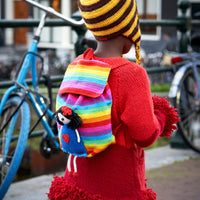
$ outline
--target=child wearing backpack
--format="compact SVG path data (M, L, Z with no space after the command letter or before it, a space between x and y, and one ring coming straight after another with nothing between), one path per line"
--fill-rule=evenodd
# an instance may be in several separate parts
M48 195L50 200L96 200L100 199L105 200L156 200L156 194L152 189L148 189L145 180L145 169L144 152L143 148L151 145L160 137L170 137L171 133L176 129L175 123L179 120L175 109L171 107L165 99L157 96L151 96L150 86L146 71L140 65L140 40L141 36L137 9L135 0L79 0L78 5L87 27L93 34L97 41L97 48L94 52L91 48L87 50L70 64L67 69L57 97L57 110L56 115L58 123L60 143L62 149L69 154L67 167L63 177L54 176ZM133 43L135 45L136 59L137 64L125 59L121 56L129 51Z

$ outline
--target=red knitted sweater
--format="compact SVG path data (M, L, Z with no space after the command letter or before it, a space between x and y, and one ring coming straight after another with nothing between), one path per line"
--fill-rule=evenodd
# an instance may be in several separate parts
M175 111L164 98L160 98L156 96L152 97L151 94L149 82L146 71L142 67L123 58L98 58L94 57L93 49L89 49L82 55L77 58L92 59L100 60L111 65L112 69L108 81L111 89L113 101L112 108L112 125L113 133L116 138L116 144L109 147L103 152L91 158L77 158L77 164L79 176L75 177L69 177L66 169L64 177L55 176L50 189L48 196L50 200L81 199L88 199L145 200L156 200L156 195L151 189L147 189L145 181L145 175L144 154L143 147L148 147L160 136L165 136L169 137L171 133L176 127L174 124L178 122L177 114Z

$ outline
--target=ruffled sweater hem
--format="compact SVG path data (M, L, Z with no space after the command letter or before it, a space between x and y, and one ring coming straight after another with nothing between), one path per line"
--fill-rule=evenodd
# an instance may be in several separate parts
M68 184L64 177L60 177L56 175L53 180L51 186L49 190L49 193L47 193L49 200L114 200L113 198L107 197L103 197L99 194L92 194L84 190L73 184ZM127 200L134 200L138 199L143 200L156 200L156 193L151 189L147 189L144 191L140 191L136 192L137 196L136 194L137 197L125 197L122 199Z

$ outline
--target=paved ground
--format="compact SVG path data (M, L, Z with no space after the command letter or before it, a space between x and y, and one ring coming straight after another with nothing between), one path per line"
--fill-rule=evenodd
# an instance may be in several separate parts
M158 194L158 200L200 200L200 160L200 155L190 150L172 149L168 146L146 151L146 161L147 179L149 177L148 186L153 188ZM4 199L5 200L47 200L45 193L47 193L53 176L53 174L49 175L45 175L12 184Z
M147 171L146 176L148 179L147 183L149 188L150 187L154 189L154 190L157 194L158 200L200 200L200 157L195 158L191 159L181 162L178 162L171 165L160 168Z

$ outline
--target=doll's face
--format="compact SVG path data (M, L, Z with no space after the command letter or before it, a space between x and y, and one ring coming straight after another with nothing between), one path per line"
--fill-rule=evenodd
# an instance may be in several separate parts
M58 117L60 121L64 124L69 124L71 120L64 116L60 113L58 113Z

